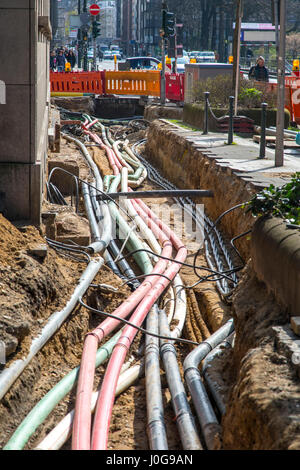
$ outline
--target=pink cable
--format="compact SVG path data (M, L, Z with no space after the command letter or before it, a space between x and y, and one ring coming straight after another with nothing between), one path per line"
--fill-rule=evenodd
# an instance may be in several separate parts
M94 378L96 354L99 342L101 342L105 336L112 332L119 325L119 320L107 318L92 332L87 335L84 344L78 381L72 441L72 450L90 450L91 415L90 412ZM159 280L159 276L148 276L134 293L133 293L112 313L116 316L123 318L129 315L155 285ZM162 256L170 257L172 253L172 246L169 240L161 230L153 222L152 227L163 245ZM167 260L160 259L157 263L152 273L161 274L166 270Z
M115 397L115 392L120 371L128 350L133 340L137 333L137 329L130 326L126 326L118 342L115 347L105 373L97 403L96 414L95 412L92 440L92 450L107 449L107 444L110 420ZM148 293L136 309L129 320L137 326L140 326L143 322L151 308L168 285L169 281L165 278L160 278L153 288ZM170 236L178 253L174 259L180 262L184 262L187 255L187 251L185 247L179 239L172 231L168 229ZM163 274L168 278L173 280L180 268L180 264L172 262ZM140 206L139 212L149 226L153 226L154 218L157 219L153 212L149 209L146 213ZM139 205L134 199L135 208ZM161 221L160 226L164 229L164 225Z
M98 135L91 132L92 131L84 130L84 133L90 136L95 143L99 144L100 147L105 150L109 161L109 163L113 171L114 175L118 175L120 173L119 169L121 168L120 163L118 160L116 161L114 154L110 148L108 146L104 145L102 141Z

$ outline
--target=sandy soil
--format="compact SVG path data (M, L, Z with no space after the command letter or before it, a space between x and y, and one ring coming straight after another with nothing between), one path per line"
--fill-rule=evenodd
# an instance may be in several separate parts
M7 366L28 351L32 340L40 331L50 314L64 306L85 267L85 263L68 258L48 247L48 253L45 260L29 254L29 248L37 243L44 244L45 226L40 232L33 227L17 228L0 215L0 269L2 275L0 289L0 322L1 328L0 339L4 339L7 347ZM85 334L96 326L100 320L99 315L92 314L81 308L77 307L59 331L32 361L2 400L0 407L0 446L2 447L35 404L71 369L80 364L81 353ZM116 399L113 411L109 440L109 449L148 449L148 441L146 431L146 402L145 379L142 378ZM189 305L188 318L184 334L189 339L200 341L216 329L228 313L228 307L223 305L212 283L206 283L189 292ZM120 288L118 295L104 293L98 294L90 288L85 300L110 314L131 292L126 286L120 287L122 282L105 266L96 277L95 282L109 284ZM53 411L47 419L32 436L25 448L30 449L34 448L74 405L76 389L73 389ZM71 238L74 231L74 216L78 218L78 224L85 225L82 202L80 216L74 215L74 208L63 208L45 201L43 210L58 212L58 236L61 231ZM165 407L165 415L169 445L170 449L180 449L181 445L174 418L170 395L162 369L163 392ZM81 178L90 175L80 154L73 144L69 144L62 139L62 155L74 160L79 165ZM95 160L105 175L111 173L104 152L93 149ZM189 286L198 278L186 267L182 272L183 281ZM129 353L136 356L143 337L139 332ZM186 345L176 346L181 363L190 350ZM103 365L96 371L95 388L101 383L105 368ZM197 262L205 265L205 259L202 253ZM154 187L146 182L141 189L150 189ZM57 159L60 154L50 154L49 158ZM171 200L164 200L164 204L171 205L175 203ZM65 450L70 449L70 441L63 446ZM160 202L151 200L154 204Z

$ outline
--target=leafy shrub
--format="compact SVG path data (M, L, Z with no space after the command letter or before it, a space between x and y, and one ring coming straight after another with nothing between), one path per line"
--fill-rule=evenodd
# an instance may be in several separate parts
M279 188L271 184L268 188L256 194L252 198L247 204L247 212L250 210L253 216L270 215L277 216L283 218L288 223L299 225L300 229L300 172L296 172L292 177L291 181Z
M195 84L192 95L194 101L200 103L205 103L204 92L210 92L209 98L210 106L228 108L229 104L229 98L232 94L232 79L231 75L219 75L217 77L199 81ZM260 108L262 102L266 102L268 105L268 109L275 108L277 100L276 95L270 88L267 82L255 82L241 78L239 84L238 107L243 108Z
M238 101L241 106L242 102L244 106L248 108L256 108L260 106L262 93L261 91L255 88L245 88L243 89L242 89L238 97Z

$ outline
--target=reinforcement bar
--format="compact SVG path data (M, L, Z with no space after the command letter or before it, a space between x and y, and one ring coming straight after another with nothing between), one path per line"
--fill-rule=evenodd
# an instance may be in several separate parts
M209 190L155 190L151 191L144 191L122 192L97 195L96 198L99 200L109 200L113 199L113 200L117 199L121 197L129 199L137 199L135 198L141 199L145 198L170 197L214 197L213 191Z

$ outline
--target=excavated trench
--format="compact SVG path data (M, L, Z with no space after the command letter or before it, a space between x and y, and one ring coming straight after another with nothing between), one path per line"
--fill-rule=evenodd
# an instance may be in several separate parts
M1 216L0 222L1 244L1 337L7 348L7 367L28 353L32 341L39 333L52 313L63 308L85 267L85 263L47 246L47 250L41 252L37 249L45 248L44 236L66 243L88 244L91 239L88 225L81 196L78 215L73 207L56 205L45 199L43 207L43 224L40 230L30 227L15 227ZM101 315L93 314L77 306L60 329L35 357L2 399L0 405L0 446L3 447L32 408L59 380L80 363L84 338L99 322ZM108 449L148 449L145 378L141 377L138 381L116 399L111 422ZM205 339L229 317L229 308L220 298L213 284L207 282L188 291L188 313L183 337L199 342ZM119 289L118 295L98 291L90 287L85 298L88 304L110 313L130 295L130 289L105 266L94 279L94 283L108 284ZM65 168L84 179L88 177L89 171L81 154L74 144L62 140L60 154L49 153L49 171L55 167ZM60 421L74 407L76 390L74 388L55 408L47 419L30 438L24 449L33 449ZM166 427L169 449L174 450L182 448L174 417L170 394L163 370L161 370ZM112 173L103 150L91 147L90 151L103 176ZM68 203L73 202L66 189L71 185L59 171L54 173L52 181L63 193ZM140 359L142 334L138 333L126 359L134 362ZM179 343L176 347L183 379L182 361L194 346ZM186 285L191 285L198 279L189 268L182 268L182 279ZM159 205L174 206L174 200L166 199L144 200L155 210ZM101 383L105 369L105 364L97 369L95 387ZM180 213L172 212L171 228L180 224ZM144 137L145 133L138 132L128 136L132 142ZM146 181L140 190L160 188ZM205 256L202 252L197 260L201 265L206 266ZM64 451L71 448L70 438L63 446ZM132 262L137 274L141 273Z
M187 291L187 317L183 333L185 338L198 342L205 340L233 315L236 332L234 348L224 351L221 357L215 359L211 374L218 385L226 405L226 415L219 416L222 426L222 442L216 443L216 448L231 449L298 449L300 445L298 417L299 379L286 358L274 350L274 337L272 326L287 323L287 312L257 279L251 266L249 240L243 239L236 245L246 262L231 303L225 303L212 282L204 282ZM63 307L85 267L85 263L47 246L47 253L42 254L36 248L45 245L44 236L64 242L70 240L80 245L90 243L90 233L81 195L78 215L72 207L65 207L45 201L43 223L39 231L32 227L15 227L0 215L0 261L1 277L0 303L1 339L5 342L7 350L7 367L28 352L32 340L41 330L51 313ZM31 362L0 402L0 446L3 447L34 405L69 371L80 364L83 342L86 334L98 325L101 316L77 306L60 329ZM200 187L215 188L216 201L208 201L206 209L213 220L225 209L249 198L254 191L213 166L193 155L191 166L186 165L188 152L183 156L180 150L186 143L169 139L168 132L161 132L162 123L148 132L147 146L139 148L142 155L153 164L172 182L183 189ZM110 428L108 450L149 449L146 427L147 420L145 379L143 375L115 400ZM94 279L94 283L108 284L119 289L117 295L90 288L84 298L91 306L110 313L130 295L130 289L105 265ZM32 449L74 408L76 391L75 387L55 408L26 444L25 449ZM62 139L61 153L49 153L49 167L74 165L79 176L84 179L88 177L89 171L81 154L74 145ZM164 411L169 450L182 449L165 374L161 368ZM234 212L223 219L221 226L226 239L246 230L252 222L250 216L241 217ZM103 150L91 147L90 151L103 176L112 172ZM134 362L141 359L142 334L138 333L126 359ZM176 348L182 377L184 359L195 346L177 343ZM194 284L198 279L192 269L184 267L179 271L186 286ZM174 208L173 199L145 200L154 210L162 204ZM187 262L192 262L192 255L198 247L190 242L188 233L184 232L183 240L189 247ZM106 363L97 368L94 389L101 384L105 369ZM180 225L180 213L172 210L171 227ZM144 137L145 131L127 136L132 143ZM139 190L160 188L147 179ZM198 264L208 266L203 248L197 260ZM63 189L64 178L57 172L55 184ZM62 449L71 450L71 439L67 440ZM71 197L65 193L66 200L71 203ZM188 394L189 401L194 413L194 407ZM132 263L139 275L139 269Z

